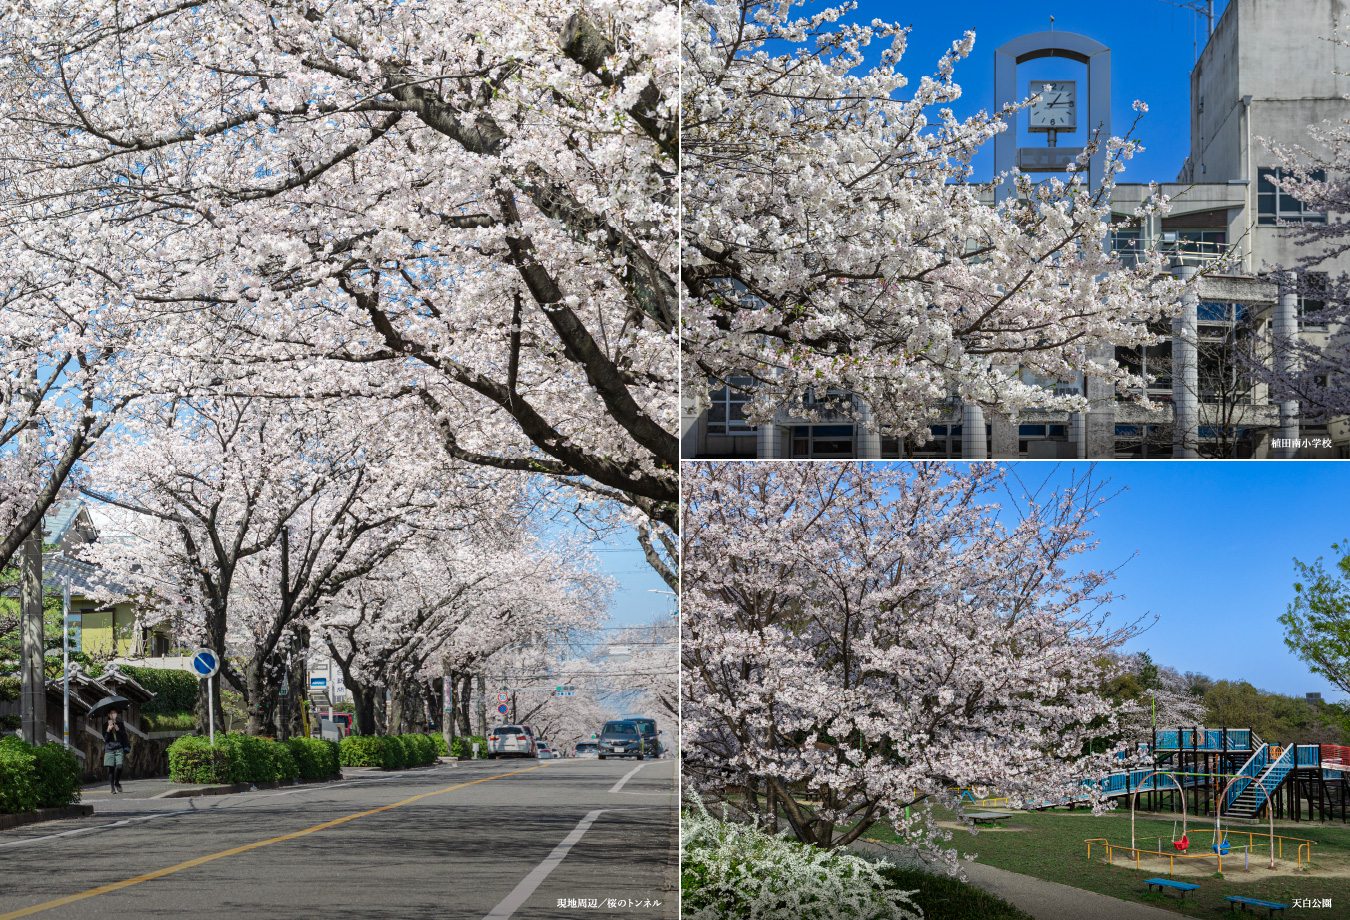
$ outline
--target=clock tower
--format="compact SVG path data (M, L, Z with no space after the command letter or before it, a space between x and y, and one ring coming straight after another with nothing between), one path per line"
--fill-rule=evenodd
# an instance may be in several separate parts
M996 50L995 71L995 104L999 108L1033 96L1035 100L1024 110L1029 133L1045 135L1045 146L1017 147L1016 131L1010 129L995 136L995 169L999 174L1017 168L1024 172L1063 172L1083 151L1083 147L1061 147L1057 145L1059 131L1072 132L1082 124L1089 138L1096 136L1100 147L1089 157L1088 184L1091 190L1099 188L1105 163L1105 142L1111 135L1110 49L1094 40L1071 32L1049 31L1029 34L1012 40ZM1054 78L1038 79L1034 72L1024 74L1026 96L1018 96L1018 66L1048 57L1069 59L1086 66L1085 81ZM1014 193L1013 187L1006 182L996 190L999 201Z

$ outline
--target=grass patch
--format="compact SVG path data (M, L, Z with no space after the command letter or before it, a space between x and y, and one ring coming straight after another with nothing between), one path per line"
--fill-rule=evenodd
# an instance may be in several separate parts
M1139 871L1118 852L1115 865L1109 867L1094 846L1092 862L1086 859L1085 838L1103 837L1128 846L1130 838L1130 815L1116 812L1096 817L1086 812L1054 811L1014 815L1010 829L983 830L977 834L955 829L951 843L962 853L975 853L981 863L1121 899L1158 906L1183 915L1213 917L1215 912L1227 909L1226 895L1242 895L1292 905L1295 899L1327 898L1350 904L1350 877L1319 875L1318 870L1350 870L1350 825L1276 822L1276 834L1313 840L1312 873L1275 875L1266 870L1267 860L1258 850L1252 853L1249 871L1244 871L1241 853L1224 858L1222 878L1216 875L1213 862L1191 864L1207 870L1195 875L1176 875L1176 879L1201 885L1199 890L1189 894L1186 902L1148 892L1143 880L1157 876L1167 877L1167 862L1145 862ZM1142 815L1137 818L1137 836L1172 835L1173 819ZM866 836L884 843L903 843L889 828L877 825ZM1189 817L1189 831L1213 828L1213 819ZM1286 849L1281 869L1294 861L1292 852ZM944 820L951 816L940 812L936 816Z
M195 714L189 710L142 714L142 730L148 732L175 731L183 731L192 730L196 728Z
M916 869L886 868L880 873L894 888L918 892L910 897L922 910L927 920L1034 920L1031 916L1001 898L954 878L929 874Z

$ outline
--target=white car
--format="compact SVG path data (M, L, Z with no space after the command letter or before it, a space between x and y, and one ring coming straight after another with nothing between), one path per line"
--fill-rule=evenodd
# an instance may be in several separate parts
M532 733L527 732L525 726L515 725L501 725L492 729L488 736L488 759L511 756L528 758L536 756L536 746Z
M574 752L573 757L579 759L599 759L599 747L597 742L592 741L590 742L581 742L576 745Z
M539 741L536 747L536 757L539 759L554 759L557 757L547 742Z

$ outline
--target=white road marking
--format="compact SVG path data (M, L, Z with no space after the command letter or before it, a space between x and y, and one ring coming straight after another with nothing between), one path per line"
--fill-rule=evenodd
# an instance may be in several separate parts
M0 844L0 848L4 848L28 845L75 835L95 830L126 826L136 822L143 822L166 816L187 814L197 809L186 809L172 812L164 812L156 814L120 820L112 823L78 828L58 833L37 837L20 839Z
M579 841L590 826L605 810L597 810L589 813L567 837L537 866L517 885L514 890L485 916L484 920L507 920L512 916L565 857L570 849Z
M642 763L636 767L621 778L613 787L608 790L609 793L618 793L626 783L640 770L648 764Z

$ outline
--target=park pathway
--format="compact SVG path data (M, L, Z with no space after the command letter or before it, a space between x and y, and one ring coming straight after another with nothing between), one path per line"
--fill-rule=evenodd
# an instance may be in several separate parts
M1176 920L1176 913L1087 891L975 862L962 862L962 870L970 883L1008 901L1038 920ZM853 845L855 849L886 856L901 862L894 849L864 842Z

